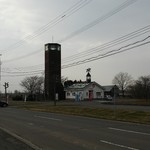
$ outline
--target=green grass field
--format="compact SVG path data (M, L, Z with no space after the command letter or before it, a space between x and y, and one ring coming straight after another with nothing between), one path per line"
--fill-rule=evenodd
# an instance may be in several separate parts
M75 115L89 117L104 119L107 119L121 121L139 123L146 124L150 124L150 112L139 111L133 110L115 109L102 108L98 107L87 107L83 105L82 106L77 103L65 103L61 102L60 104L59 101L55 107L53 102L17 102L13 101L9 104L12 108L13 107L21 109L25 109L34 111L47 112L64 114L71 115Z

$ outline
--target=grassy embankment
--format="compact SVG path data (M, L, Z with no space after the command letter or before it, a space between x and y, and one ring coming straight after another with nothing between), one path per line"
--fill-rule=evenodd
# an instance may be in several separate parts
M89 117L104 119L116 120L120 121L131 122L137 123L150 124L150 112L138 111L134 110L116 109L110 108L92 107L81 105L80 105L76 103L66 103L58 102L56 106L55 107L53 102L15 102L11 102L10 105L11 106L21 109L25 109L35 111L47 112L64 114L73 115L75 115Z

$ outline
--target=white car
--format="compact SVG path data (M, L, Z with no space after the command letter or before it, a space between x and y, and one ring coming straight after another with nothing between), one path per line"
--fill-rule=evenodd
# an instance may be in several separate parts
M106 95L106 100L112 100L113 99L110 95Z

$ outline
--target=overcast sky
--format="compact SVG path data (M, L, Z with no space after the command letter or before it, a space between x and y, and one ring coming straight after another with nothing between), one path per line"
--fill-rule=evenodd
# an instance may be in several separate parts
M0 0L0 51L2 63L1 76L1 91L4 91L3 83L8 81L10 86L8 91L21 90L19 83L23 79L28 76L37 75L42 75L42 71L44 70L44 45L51 42L60 43L62 47L61 51L62 55L62 66L90 59L93 57L99 58L97 60L82 64L62 69L62 76L66 77L70 80L81 80L85 81L86 71L87 68L91 68L92 81L95 81L101 85L108 85L112 84L112 80L117 73L122 72L126 72L136 79L141 76L150 75L149 68L150 57L149 38L145 39L149 34L150 29L146 28L145 27L150 25L150 0ZM136 35L131 38L128 35L126 40L102 49L103 44L107 43L131 33L135 31L136 34L140 31L141 35ZM98 56L102 56L107 53L114 50L124 50L124 46L131 44L132 43L131 47L136 45L137 47L121 53L100 59ZM94 48L98 46L98 50ZM145 30L139 30L144 28Z

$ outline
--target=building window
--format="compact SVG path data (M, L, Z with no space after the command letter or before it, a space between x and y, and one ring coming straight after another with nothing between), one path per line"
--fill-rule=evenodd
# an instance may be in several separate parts
M96 97L99 98L101 97L101 92L96 92Z
M67 96L70 96L70 94L71 93L67 92Z
M75 96L75 92L74 93L73 91L72 96Z
M88 96L88 92L86 92L86 96Z

